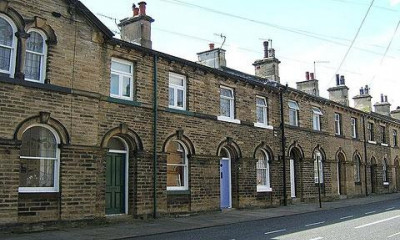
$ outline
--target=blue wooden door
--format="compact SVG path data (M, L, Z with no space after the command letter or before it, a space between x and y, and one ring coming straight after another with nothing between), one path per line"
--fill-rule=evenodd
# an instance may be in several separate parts
M231 181L230 160L224 158L220 160L220 192L221 208L231 208Z

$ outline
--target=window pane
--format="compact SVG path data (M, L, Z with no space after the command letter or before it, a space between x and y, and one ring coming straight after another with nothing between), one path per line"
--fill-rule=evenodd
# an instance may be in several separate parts
M43 127L33 127L25 131L22 137L22 142L20 155L27 157L41 157L56 158L57 143L55 138L51 131Z
M42 56L40 55L28 52L26 53L25 66L25 76L27 79L40 80L41 62L41 60Z
M125 97L130 97L131 93L130 88L131 90L131 83L130 85L131 79L131 78L124 76L123 75L122 91L122 95Z
M167 159L167 164L185 164L185 152L183 147L177 142L173 141L168 144L167 151L168 154Z
M257 169L257 185L266 185L266 169Z
M173 77L175 76L170 76L170 84L181 86L184 86L184 83L183 78Z
M174 166L168 165L167 168L167 187L180 187L184 186L185 181L184 178L184 167L182 166Z
M299 110L298 104L297 103L292 101L288 101L288 104L289 108L297 110Z
M126 150L125 147L125 146L119 139L114 137L110 139L108 144L108 148L114 150Z
M265 123L264 114L264 108L262 107L256 107L257 122L260 123Z
M44 40L42 36L39 33L35 32L29 32L30 36L27 40L26 45L27 43L27 50L39 53L43 53L44 44Z
M220 91L220 95L223 96L229 97L232 98L233 96L232 90L223 88L221 88Z
M295 126L297 126L297 111L292 109L289 109L289 124Z
M179 107L183 107L183 103L184 99L183 101L184 92L183 90L179 90L178 88L177 93L177 106Z
M174 106L175 105L174 102L174 88L169 88L169 104L170 106Z
M222 116L231 117L231 110L230 101L229 99L225 99L221 98L220 101L220 108L221 114Z
M111 79L110 90L111 94L115 95L119 95L119 76L115 74L111 74Z
M256 99L256 104L262 106L266 106L266 102L264 98L259 98L258 96Z
M132 68L130 64L124 64L119 62L113 61L112 61L111 65L111 69L115 71L117 71L124 72L129 74L132 73L132 69L130 68Z
M13 31L11 26L7 21L0 17L0 43L1 45L12 46L13 36Z
M20 172L20 177L19 175L20 183L19 187L54 187L54 160L32 159L21 159Z
M2 47L0 47L0 69L2 70L9 71L10 65L11 49L6 48Z

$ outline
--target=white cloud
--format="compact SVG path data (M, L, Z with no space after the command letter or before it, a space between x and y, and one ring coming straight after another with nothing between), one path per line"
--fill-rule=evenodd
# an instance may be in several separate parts
M391 7L392 6L394 6L400 3L400 0L390 0Z

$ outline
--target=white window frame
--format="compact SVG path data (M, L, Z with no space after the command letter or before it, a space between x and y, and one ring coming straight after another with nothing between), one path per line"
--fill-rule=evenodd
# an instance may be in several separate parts
M298 113L300 109L297 102L292 100L288 100L289 114L289 125L294 126L299 126L299 120ZM291 120L291 113L294 114L295 118L294 116L295 121L294 123L290 122Z
M273 127L268 124L268 101L266 97L256 95L256 121L254 124L255 127L270 129L273 129ZM261 108L263 113L263 122L259 122L258 119L258 108ZM265 104L263 105L257 103L258 98L263 100Z
M47 192L58 192L59 190L59 182L60 160L60 149L58 146L60 143L60 138L55 130L47 125L43 124L34 124L26 128L24 132L33 127L42 127L48 129L52 133L56 140L57 145L56 152L56 158L46 158L36 157L20 156L20 159L29 159L33 160L37 159L54 160L54 182L53 187L18 187L18 192L22 193Z
M188 165L188 152L185 144L178 140L172 140L178 143L183 149L184 153L185 151L184 158L185 163L183 164L168 164L168 160L167 163L167 167L170 166L183 166L184 170L184 185L182 186L167 186L167 191L182 191L189 190L189 185L188 176L189 178L188 170L189 172Z
M171 106L168 100L169 108L172 108L182 110L186 110L186 93L187 95L186 88L186 77L183 75L178 74L170 72L169 75L169 89L172 88L173 90L174 100L174 104L172 105ZM183 92L183 105L182 107L178 106L178 90L182 90ZM183 86L171 83L171 78L176 78L182 80L183 84Z
M321 131L321 125L320 116L324 115L323 114L322 111L318 108L317 107L313 107L312 110L312 118L313 126L313 130L317 131Z
M388 146L387 140L386 127L387 126L381 125L380 124L381 138L381 145L386 146Z
M351 117L351 124L352 134L352 138L356 139L357 137L357 119L353 117Z
M8 71L2 70L0 68L0 73L10 74L8 75L12 78L13 78L15 73L16 58L17 40L15 33L17 32L17 28L12 19L7 16L4 14L0 13L0 17L10 24L13 31L13 41L11 46L1 45L0 46L6 48L11 49L10 60L10 68Z
M220 93L220 107L221 109L221 99L225 99L229 100L230 107L230 111L229 116L223 116L220 109L220 115L217 118L218 120L223 121L239 124L240 124L240 120L236 119L235 118L235 93L233 88L231 88L224 86L220 86L220 90L223 89L225 89L231 91L232 95L232 97L229 97L221 95L221 90Z
M318 166L319 168L319 183L324 183L324 179L323 164L322 153L318 150L314 152L314 183L318 184Z
M264 161L266 161L266 167L264 168L258 168L258 166L256 162L256 170L258 173L258 170L264 170L266 174L265 175L266 177L265 182L266 180L266 185L258 185L257 183L257 192L268 192L272 191L270 179L270 166L269 164L270 160L270 156L266 150L262 149L261 148L261 152L264 157ZM257 161L258 163L259 159L257 159Z
M46 34L42 31L38 29L31 29L27 32L29 33L34 32L39 34L43 39L43 52L41 53L26 50L27 53L32 53L30 54L38 55L41 57L41 61L40 76L39 80L25 78L25 80L35 82L44 83L46 75L47 59L48 46L47 45L47 38ZM26 63L26 57L25 59L25 65Z
M335 135L339 136L342 135L341 122L341 114L337 113L334 114L335 126Z
M370 122L369 121L367 125L368 133L368 141L369 143L373 143L376 144L375 140L374 127L374 123Z
M111 66L113 65L111 64L110 69L111 70L110 77L110 97L122 99L127 100L133 100L133 79L134 67L133 63L128 61L116 58L112 58L110 63L114 62L121 63L119 64L129 65L131 68L131 73L129 73L113 70ZM119 76L119 93L118 95L114 94L111 93L111 74L114 74ZM122 88L123 80L122 82L124 76L130 78L130 97L128 97L122 96Z

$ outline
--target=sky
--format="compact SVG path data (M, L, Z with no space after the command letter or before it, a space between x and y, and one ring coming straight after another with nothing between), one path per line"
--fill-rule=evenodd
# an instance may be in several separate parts
M328 98L327 88L335 86L335 74L344 75L349 89L350 106L354 106L351 97L358 95L360 87L370 85L373 104L380 101L380 94L387 95L393 111L400 103L400 26L397 30L400 19L400 0L250 0L246 1L228 0L147 0L147 14L156 20L152 25L152 35L153 49L192 61L197 61L197 53L208 49L208 43L215 43L215 47L221 47L226 50L227 66L254 75L253 61L263 58L263 41L272 39L272 46L276 52L276 57L281 61L280 68L281 83L296 88L296 82L305 80L305 71L314 72L319 82L320 96ZM139 3L131 0L81 0L91 11L113 31L118 32L118 28L113 18L117 20L132 16L131 3ZM221 35L227 39L223 45Z

